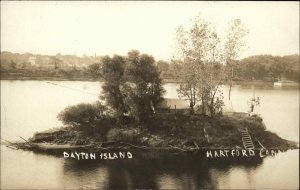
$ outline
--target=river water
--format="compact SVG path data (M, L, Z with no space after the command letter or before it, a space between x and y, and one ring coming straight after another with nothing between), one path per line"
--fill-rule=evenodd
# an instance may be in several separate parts
M208 160L198 155L155 156L155 153L148 153L152 156L138 156L134 154L133 159L104 161L98 160L92 162L67 159L60 156L54 156L18 150L13 150L1 145L1 188L5 189L44 188L51 189L74 188L87 188L122 189L126 188L163 189L197 189L201 188L244 189L262 188L281 189L299 189L299 150L293 150L280 153L273 157L269 156L263 159L258 159L239 161L227 159ZM45 130L63 125L57 120L57 114L67 106L83 102L92 102L96 101L101 90L101 84L97 82L57 81L1 81L1 138L8 140L20 140L19 136L29 139L35 132ZM299 136L299 88L289 88L258 87L233 86L231 102L227 101L228 87L223 88L226 107L231 107L236 111L247 112L248 107L247 101L254 95L260 97L260 105L255 108L256 112L262 115L268 130L277 133L280 137L298 142ZM164 97L177 99L176 84L165 84L166 93Z

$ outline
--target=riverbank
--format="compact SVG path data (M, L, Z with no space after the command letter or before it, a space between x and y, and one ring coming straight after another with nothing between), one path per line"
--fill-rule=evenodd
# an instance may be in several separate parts
M95 81L101 81L101 79L100 78L96 79L92 77L88 76L74 76L70 77L60 76L47 76L43 75L37 76L22 76L8 75L5 73L1 73L1 80L28 80L47 81L88 81L92 82ZM258 80L254 80L252 81L233 81L233 85L252 86L252 85L259 86L272 86L273 88L275 81L268 81ZM163 83L180 83L175 79L167 78L163 78Z
M213 149L241 149L245 148L242 141L241 128L245 126L248 130L254 144L254 148L259 149L263 147L267 149L293 149L298 148L298 144L281 138L277 135L267 130L264 125L261 118L257 116L251 117L242 117L237 115L227 116L217 116L212 118L200 115L166 114L156 115L148 121L138 126L134 124L130 125L108 128L100 133L98 128L102 128L105 126L97 126L88 130L82 130L72 127L64 127L37 133L31 138L21 143L15 144L15 147L23 149L34 149L47 150L85 148L94 148L106 150L109 149L132 149L165 150L172 150L189 151Z
M1 73L1 80L22 80L26 81L30 80L35 81L98 81L101 79L95 79L91 77L80 77L76 76L72 77L56 76L16 76L18 77L14 76L6 75Z

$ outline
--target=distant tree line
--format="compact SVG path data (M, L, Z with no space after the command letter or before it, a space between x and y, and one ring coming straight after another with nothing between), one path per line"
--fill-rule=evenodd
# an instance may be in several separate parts
M23 54L7 52L5 51L1 53L1 78L15 79L19 79L23 77L30 79L52 78L57 79L57 78L62 79L70 80L74 79L85 80L93 79L92 73L89 72L88 66L92 64L101 60L101 56L86 56L80 57L73 55L65 55L57 54L53 56L45 55L39 55L28 53Z
M248 81L257 80L270 81L274 81L281 80L283 76L287 80L299 81L299 59L300 59L299 55L276 56L268 55L256 55L245 58L241 60L232 60L233 70L233 80ZM178 61L172 60L169 62L161 60L156 63L162 75L162 78L167 79L175 79L175 74L181 67Z
M1 71L2 77L9 75L16 78L24 76L30 77L32 76L41 77L45 76L50 77L58 77L68 79L73 79L78 78L83 79L96 80L100 79L101 71L100 71L102 56L92 57L81 57L81 58L71 55L62 55L58 54L55 56L37 55L29 54L31 53L22 54L6 52L1 52ZM287 80L299 81L299 55L276 56L268 55L255 55L239 60L233 60L231 61L233 80L248 81L256 80L273 81L281 80L283 76ZM166 61L160 60L155 62L160 72L162 79L169 79L174 81L176 78L176 73L178 73L182 66L180 61L176 60ZM29 61L29 57L36 57L36 65L32 65Z
M54 64L55 59L59 61L55 65L61 68L70 68L74 67L74 66L79 68L86 67L93 63L98 62L101 58L101 56L84 56L80 57L75 55L60 55L62 54L58 53L55 55L46 55L27 53L22 54L18 53L14 53L5 51L1 51L1 69L12 69L10 68L19 69L26 69L27 67L34 66L41 69L45 68L51 68L55 63ZM11 67L12 64L15 64L15 67Z
M234 62L234 76L236 79L249 80L263 80L272 81L281 80L283 77L290 80L299 81L299 55L292 55L280 57L281 56L263 55L256 55L258 56L253 56Z

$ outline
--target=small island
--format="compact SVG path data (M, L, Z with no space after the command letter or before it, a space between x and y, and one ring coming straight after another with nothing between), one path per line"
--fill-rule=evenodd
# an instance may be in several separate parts
M164 91L159 73L152 56L141 54L137 51L130 51L127 57L117 56L104 58L102 64L102 77L103 82L100 100L92 104L88 103L83 103L66 108L57 116L66 126L42 132L38 132L31 138L22 142L9 145L22 149L43 151L54 150L63 150L83 148L89 148L103 150L128 149L193 151L219 149L297 149L297 143L282 139L277 135L267 130L262 118L258 115L252 113L259 99L254 99L249 108L253 110L249 113L223 112L224 105L221 96L217 96L218 87L211 88L214 96L209 96L200 105L196 104L196 98L184 99L163 99ZM186 89L183 82L177 92L183 94Z
M242 117L238 115L226 116L219 116L211 118L206 116L198 115L171 114L169 115L157 115L150 118L148 123L139 125L133 124L121 125L117 127L113 127L113 123L109 123L103 124L101 121L92 123L95 127L85 130L80 128L68 127L59 128L47 131L36 133L28 142L22 143L23 148L28 149L38 149L43 150L58 149L81 148L96 148L105 150L110 149L127 149L170 150L193 151L200 150L223 149L245 149L241 134L241 129L247 127L255 149L293 149L298 148L296 143L281 138L277 135L265 129L262 120L259 116L246 117Z

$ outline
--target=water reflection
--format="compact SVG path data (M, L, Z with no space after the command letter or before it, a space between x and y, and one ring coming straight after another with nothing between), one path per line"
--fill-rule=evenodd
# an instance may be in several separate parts
M229 174L233 168L237 168L243 171L247 171L251 177L251 171L263 164L263 159L258 157L247 159L243 158L237 159L230 159L226 158L220 159L207 159L204 154L184 154L170 155L154 152L146 152L139 155L136 152L134 159L128 160L111 160L107 161L101 160L81 160L81 161L69 159L64 160L63 168L64 176L68 176L67 181L74 180L76 185L80 186L82 185L75 182L80 179L80 180L89 181L89 184L94 184L96 188L113 189L183 189L215 189L219 187L218 181L221 177Z
M133 155L133 159L105 160L79 160L72 158L63 158L62 152L45 153L9 149L5 146L1 146L1 188L8 189L22 189L26 188L33 189L73 189L84 188L89 189L93 188L102 189L245 189L266 188L297 189L299 185L298 177L299 173L299 150L293 150L278 153L274 157L270 156L262 158L258 157L215 158L217 159L206 158L206 154L202 152L194 153L155 152L151 151L143 152L131 151ZM89 150L95 152L98 150Z
M65 159L63 164L62 177L62 184L63 182L65 188L75 187L76 188L81 188L85 187L86 188L91 187L89 188L94 188L97 186L102 188L106 186L107 186L107 179L109 175L108 167L98 162L83 161L79 162L77 160L73 160Z

